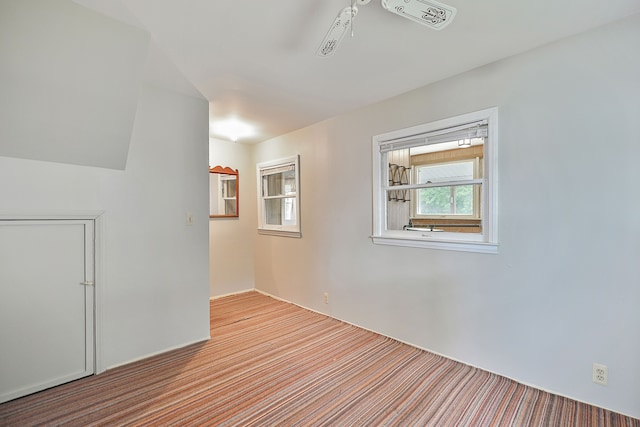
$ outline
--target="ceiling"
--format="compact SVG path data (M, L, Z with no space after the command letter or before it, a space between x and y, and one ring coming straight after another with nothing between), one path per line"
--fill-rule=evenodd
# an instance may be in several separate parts
M211 120L236 117L256 126L256 135L238 142L257 143L326 119L533 48L640 12L640 0L540 0L536 1L492 0L446 0L442 1L458 9L455 18L444 30L436 31L385 11L377 0L360 7L354 22L354 38L347 35L334 55L324 58L316 55L316 50L339 11L349 4L349 0L280 0L274 1L220 0L74 0L79 3L121 20L144 28L150 33L155 46L167 56L187 79L210 103Z

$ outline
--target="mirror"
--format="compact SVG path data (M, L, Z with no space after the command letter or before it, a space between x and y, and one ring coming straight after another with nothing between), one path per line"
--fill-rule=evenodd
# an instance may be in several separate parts
M210 197L210 218L218 218L239 217L239 172L228 167L217 166L209 169Z

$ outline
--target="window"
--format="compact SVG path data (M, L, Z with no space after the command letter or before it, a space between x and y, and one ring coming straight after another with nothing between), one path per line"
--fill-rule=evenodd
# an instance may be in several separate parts
M477 112L379 135L373 137L374 244L382 244L490 253L497 253L497 108Z
M299 203L299 156L257 164L258 190L258 233L294 237L301 237Z
M480 193L472 184L462 185L450 185L449 182L472 180L478 176L476 159L454 162L446 162L427 165L415 165L415 184L440 184L444 186L417 189L416 203L413 212L415 218L432 218L436 217L447 218L479 218Z

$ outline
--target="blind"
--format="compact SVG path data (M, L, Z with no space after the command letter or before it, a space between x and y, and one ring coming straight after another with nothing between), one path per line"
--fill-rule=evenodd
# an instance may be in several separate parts
M261 176L271 175L276 174L292 171L295 171L295 164L291 163L291 164L278 165L276 166L260 169Z
M379 146L381 153L425 145L475 138L484 138L488 136L488 124L487 119L458 126L434 131L399 139L392 140L381 142Z

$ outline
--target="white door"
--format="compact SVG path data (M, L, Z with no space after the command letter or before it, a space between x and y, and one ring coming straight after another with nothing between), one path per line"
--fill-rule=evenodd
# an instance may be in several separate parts
M74 220L20 221L0 220L0 403L31 393L89 375L94 374L94 257L94 220Z

